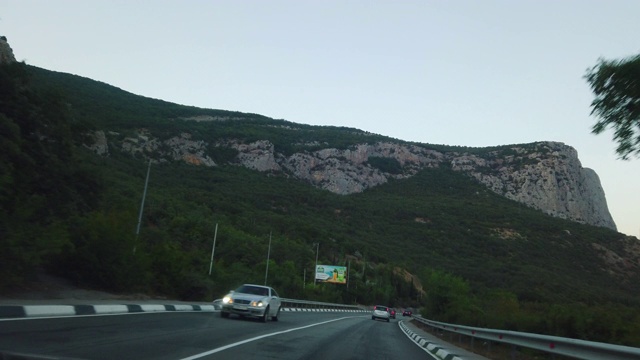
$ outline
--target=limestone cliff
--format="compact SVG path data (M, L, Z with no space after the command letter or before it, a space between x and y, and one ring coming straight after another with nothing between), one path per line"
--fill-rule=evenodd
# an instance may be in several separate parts
M525 145L514 145L504 149L491 152L483 157L468 155L457 156L451 160L453 169L466 172L495 192L522 203L541 210L551 215L579 222L616 229L615 225L607 207L604 191L597 175L593 170L582 167L575 149L562 143L550 142L542 142Z
M237 153L232 163L259 171L280 173L308 182L314 186L339 194L357 193L384 183L391 179L402 179L412 176L423 168L449 167L454 170L467 174L498 194L540 210L550 215L583 223L617 229L607 207L604 191L597 175L593 170L582 167L575 149L562 143L548 142L504 146L467 152L451 151L437 151L425 146L414 145L401 142L385 142L354 144L347 149L325 148L313 151L303 151L288 155L276 152L273 144L265 139L246 143L236 139L228 139L212 144L192 139L192 134L184 133L165 140L156 139L146 131L140 131L137 135L125 137L109 133L119 150L152 158L160 162L179 160L198 165L213 166L217 165L208 154L210 148L231 148ZM93 148L97 153L108 154L104 132L94 134ZM376 157L397 165L396 171L392 171L376 165Z

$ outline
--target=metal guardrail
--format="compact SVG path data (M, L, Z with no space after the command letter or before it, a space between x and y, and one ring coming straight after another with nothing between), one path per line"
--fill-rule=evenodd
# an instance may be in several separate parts
M433 328L471 337L508 344L516 346L538 350L544 352L581 359L596 360L636 360L640 359L640 348L596 342L538 334L495 329L479 328L440 322L425 319L419 316L414 316L414 319Z
M349 305L333 303L319 302L303 300L281 298L281 302L282 306L290 307L314 309L340 310L353 310L351 311L360 310L364 310L364 308L356 305Z

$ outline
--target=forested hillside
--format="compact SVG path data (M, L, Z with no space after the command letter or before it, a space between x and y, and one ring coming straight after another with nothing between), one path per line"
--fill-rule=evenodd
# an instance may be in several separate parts
M282 174L262 173L229 163L234 154L211 147L216 167L195 166L180 162L153 162L139 236L135 235L149 154L130 154L111 149L108 156L99 156L86 148L91 130L101 130L125 134L143 128L160 138L186 130L211 143L225 138L268 139L285 154L309 149L307 143L328 143L339 149L368 141L399 141L353 129L300 125L295 138L279 129L294 123L253 114L188 107L134 95L103 83L16 63L0 66L0 241L4 250L0 255L0 289L19 288L38 267L71 279L81 286L123 292L143 292L181 299L212 300L242 282L264 283L269 239L271 244L267 281L285 297L337 302L419 307L427 318L635 345L640 345L640 267L637 240L608 229L554 218L493 193L473 179L445 167L425 170L410 178L392 181L357 194L341 195L321 190ZM349 265L349 286L313 283L312 273L317 249L320 264ZM196 122L182 119L202 115L220 117L220 121ZM216 223L218 227L213 272L208 274ZM466 150L477 153L487 150L424 145L441 151ZM376 166L394 167L384 162Z

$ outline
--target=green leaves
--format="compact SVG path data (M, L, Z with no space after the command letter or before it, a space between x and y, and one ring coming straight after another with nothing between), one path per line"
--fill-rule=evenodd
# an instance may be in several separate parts
M133 249L136 234L132 231L134 224L132 213L122 212L103 212L99 211L90 213L74 222L71 237L73 249L65 253L58 261L58 271L82 284L91 284L96 287L112 291L125 291L138 290L145 287L149 273L144 271L148 260L142 251L134 256Z
M428 318L435 318L450 322L468 322L469 316L472 312L473 308L472 306L474 298L472 294L470 285L464 279L449 273L439 270L428 270L424 276L423 283L426 289L428 289L425 301L424 315Z
M592 129L593 133L599 134L611 127L614 131L614 139L618 144L616 151L621 158L626 160L632 155L640 156L640 54L626 59L609 61L600 58L597 65L587 70L585 77L595 96L591 104L592 111L599 119Z
M369 157L367 161L369 165L380 170L382 172L393 174L401 174L403 170L402 171L402 166L399 161L394 158L386 157Z
M0 253L0 284L0 288L13 285L30 276L38 266L46 265L51 257L70 247L67 218L86 210L91 203L91 192L99 190L95 178L84 172L73 152L73 140L69 126L69 118L61 97L53 93L40 93L31 86L26 66L20 62L0 67L0 246L6 250Z

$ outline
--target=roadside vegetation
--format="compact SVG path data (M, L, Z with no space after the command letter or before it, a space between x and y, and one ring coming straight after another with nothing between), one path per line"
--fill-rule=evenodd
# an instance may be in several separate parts
M109 157L99 157L82 146L86 132L95 129L125 132L143 128L162 138L185 130L210 143L230 137L253 140L269 139L279 151L290 153L322 147L346 148L358 143L391 139L353 129L301 125L252 114L192 108L137 96L101 83L71 75L51 72L18 63L0 67L0 246L0 288L3 292L22 286L38 267L70 279L82 287L119 292L142 292L184 300L212 301L242 283L265 283L276 288L282 297L354 304L386 304L395 308L412 307L434 320L640 346L640 276L637 266L624 273L610 266L601 255L603 247L624 256L626 242L636 241L611 230L553 218L497 195L463 175L446 168L426 170L409 179L394 181L356 195L337 195L277 174L264 174L224 162L234 154L216 153L219 166L208 169L179 162L152 164L148 191L139 236L135 235L148 161L111 149ZM313 273L317 248L318 264L349 265L349 285L314 284ZM231 117L237 120L199 122L179 120L196 115ZM395 172L399 164L380 158L371 158L373 165ZM421 144L442 151L462 151L458 148ZM216 244L212 270L209 274L214 235ZM482 155L483 149L466 149ZM270 237L269 265L266 273Z

